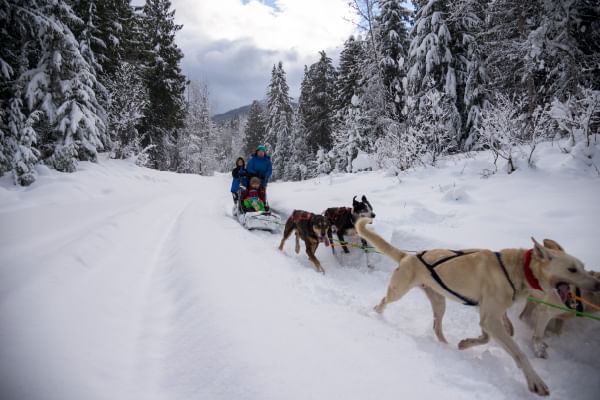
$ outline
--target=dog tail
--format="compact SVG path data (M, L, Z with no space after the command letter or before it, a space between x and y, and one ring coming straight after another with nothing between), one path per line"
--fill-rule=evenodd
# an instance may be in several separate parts
M361 237L371 243L377 250L393 259L399 263L407 254L389 243L384 239L380 236L374 232L366 228L365 224L373 222L371 218L360 218L356 223L355 227L360 237Z

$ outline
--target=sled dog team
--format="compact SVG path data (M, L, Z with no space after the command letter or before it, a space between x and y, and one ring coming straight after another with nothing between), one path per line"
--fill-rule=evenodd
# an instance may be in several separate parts
M581 261L570 255L555 241L546 238L541 245L534 238L532 249L504 249L498 252L485 249L469 249L457 251L445 249L431 249L412 255L395 247L366 226L375 216L371 205L365 196L358 202L355 195L352 208L341 207L328 209L321 215L295 209L286 222L279 249L283 250L284 242L295 232L295 252L300 252L300 238L304 241L307 255L317 271L324 273L324 269L314 253L321 242L328 246L332 240L332 233L336 233L344 251L349 252L344 237L355 232L359 235L363 244L369 243L382 253L397 262L398 266L393 272L385 295L374 310L379 313L383 312L387 304L398 300L413 288L422 288L431 304L434 322L433 329L439 341L446 343L442 327L446 298L463 302L467 305L479 307L481 334L478 338L468 338L461 341L458 346L461 350L487 343L491 337L501 344L524 374L529 390L539 395L549 395L549 389L533 368L527 357L512 338L513 327L506 313L515 301L534 295L551 304L562 305L574 300L570 297L570 292L579 287L583 300L592 305L600 303L600 273L586 271ZM534 327L532 342L534 353L537 357L547 358L547 345L543 339L550 322L555 319L561 321L573 315L541 304L527 303L520 317Z
M461 350L487 343L490 337L496 339L524 373L529 390L539 395L546 396L550 393L547 386L533 368L527 357L513 339L513 327L506 313L514 302L532 295L548 303L575 308L580 311L600 303L600 273L586 271L581 261L570 255L555 241L546 238L541 245L534 238L532 249L503 249L497 252L485 249L467 249L458 251L446 249L431 249L412 255L392 245L379 235L366 227L375 216L373 208L364 195L358 202L355 195L351 208L344 207L328 208L321 215L295 209L287 220L279 247L282 251L286 240L295 232L295 252L300 253L300 238L304 241L307 255L317 271L325 273L315 253L320 242L329 247L335 232L345 253L349 252L344 236L357 232L365 248L368 241L378 251L399 264L391 276L386 293L375 308L376 313L383 313L387 304L399 300L410 290L418 287L424 291L431 304L433 315L433 330L438 340L447 344L442 327L446 298L462 302L466 305L479 307L481 333L480 337L463 339L458 345ZM559 330L563 320L573 315L541 304L527 303L520 317L533 326L532 346L535 356L547 359L547 345L544 341L546 329L557 323ZM570 295L576 291L581 294L577 296Z

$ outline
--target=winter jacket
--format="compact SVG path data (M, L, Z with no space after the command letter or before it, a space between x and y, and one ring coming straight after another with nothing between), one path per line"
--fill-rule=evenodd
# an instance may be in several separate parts
M265 206L266 200L265 195L263 190L251 188L244 193L242 198L242 202L245 208L249 209L253 209L255 204L259 207L257 211L265 211Z
M246 167L247 171L250 176L255 176L261 179L261 186L266 187L268 181L272 174L272 165L270 157L266 155L264 157L260 157L255 154L253 154L251 158Z
M233 178L230 191L233 193L237 193L238 189L239 189L240 183L246 179L246 175L247 173L245 168L240 166L236 166L232 171L232 176Z

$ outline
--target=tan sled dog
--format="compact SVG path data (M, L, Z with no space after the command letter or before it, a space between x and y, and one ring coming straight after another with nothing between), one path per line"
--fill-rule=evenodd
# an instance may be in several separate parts
M519 317L533 327L532 346L536 356L542 358L547 358L547 345L544 341L545 334L547 330L560 335L564 321L575 317L574 313L567 312L541 304L528 301L525 306ZM600 305L600 292L583 289L580 290L580 296L584 302L578 302L571 299L570 294L576 292L578 288L574 285L564 283L560 283L554 288L557 290L545 291L532 290L532 295L548 303L567 307L586 312L598 312L598 310L590 305ZM544 240L544 246L559 251L565 252L557 243ZM589 271L590 276L597 280L600 280L600 272Z
M505 249L497 253L487 250L464 250L459 252L443 249L437 249L411 255L393 246L365 226L372 219L362 218L355 224L358 234L375 246L378 250L399 263L398 267L393 271L386 294L374 310L381 314L387 304L398 300L412 288L421 287L425 290L432 306L434 317L434 326L438 339L442 339L442 320L445 309L445 297L479 306L480 323L483 333L481 337L463 340L458 347L462 349L487 342L488 335L497 340L512 357L525 376L529 390L539 395L549 395L549 389L534 370L527 357L513 340L503 324L503 316L515 299L528 294L529 288L526 274L531 274L545 290L551 290L561 282L571 283L583 288L596 291L600 290L600 283L586 273L581 262L574 257L560 251L543 247L533 239L534 248L530 250L518 249Z

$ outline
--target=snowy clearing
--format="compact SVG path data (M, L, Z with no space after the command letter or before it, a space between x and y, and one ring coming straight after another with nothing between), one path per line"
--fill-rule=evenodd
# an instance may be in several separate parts
M283 254L276 249L281 235L244 231L232 217L228 175L205 177L161 172L139 168L125 161L103 160L99 164L81 163L80 172L63 174L39 167L40 178L30 188L14 188L6 176L0 182L0 386L2 399L344 399L396 399L408 396L421 399L500 399L533 398L512 359L495 343L460 352L455 346L460 339L479 334L477 310L449 302L444 328L451 345L439 344L433 335L430 305L421 291L412 291L380 317L371 310L384 293L393 262L373 254L374 271L367 268L364 254L332 255L330 249L321 247L316 251L327 275L317 274L305 254L296 255L289 240ZM494 249L531 246L530 237L555 239L591 269L600 270L600 255L594 250L600 236L600 179L575 161L546 143L538 151L544 154L536 170L522 168L510 176L500 172L484 180L482 170L492 168L488 153L444 159L442 168L423 168L394 177L381 171L329 176L299 183L276 183L269 186L270 204L285 216L295 208L318 212L332 206L349 206L354 195L366 193L377 215L375 229L403 249L484 247ZM516 340L550 388L552 399L596 399L600 390L600 322L580 318L569 321L562 336L548 338L549 360L534 359L530 346L531 329L516 319L523 304L517 304L509 313L516 329Z

